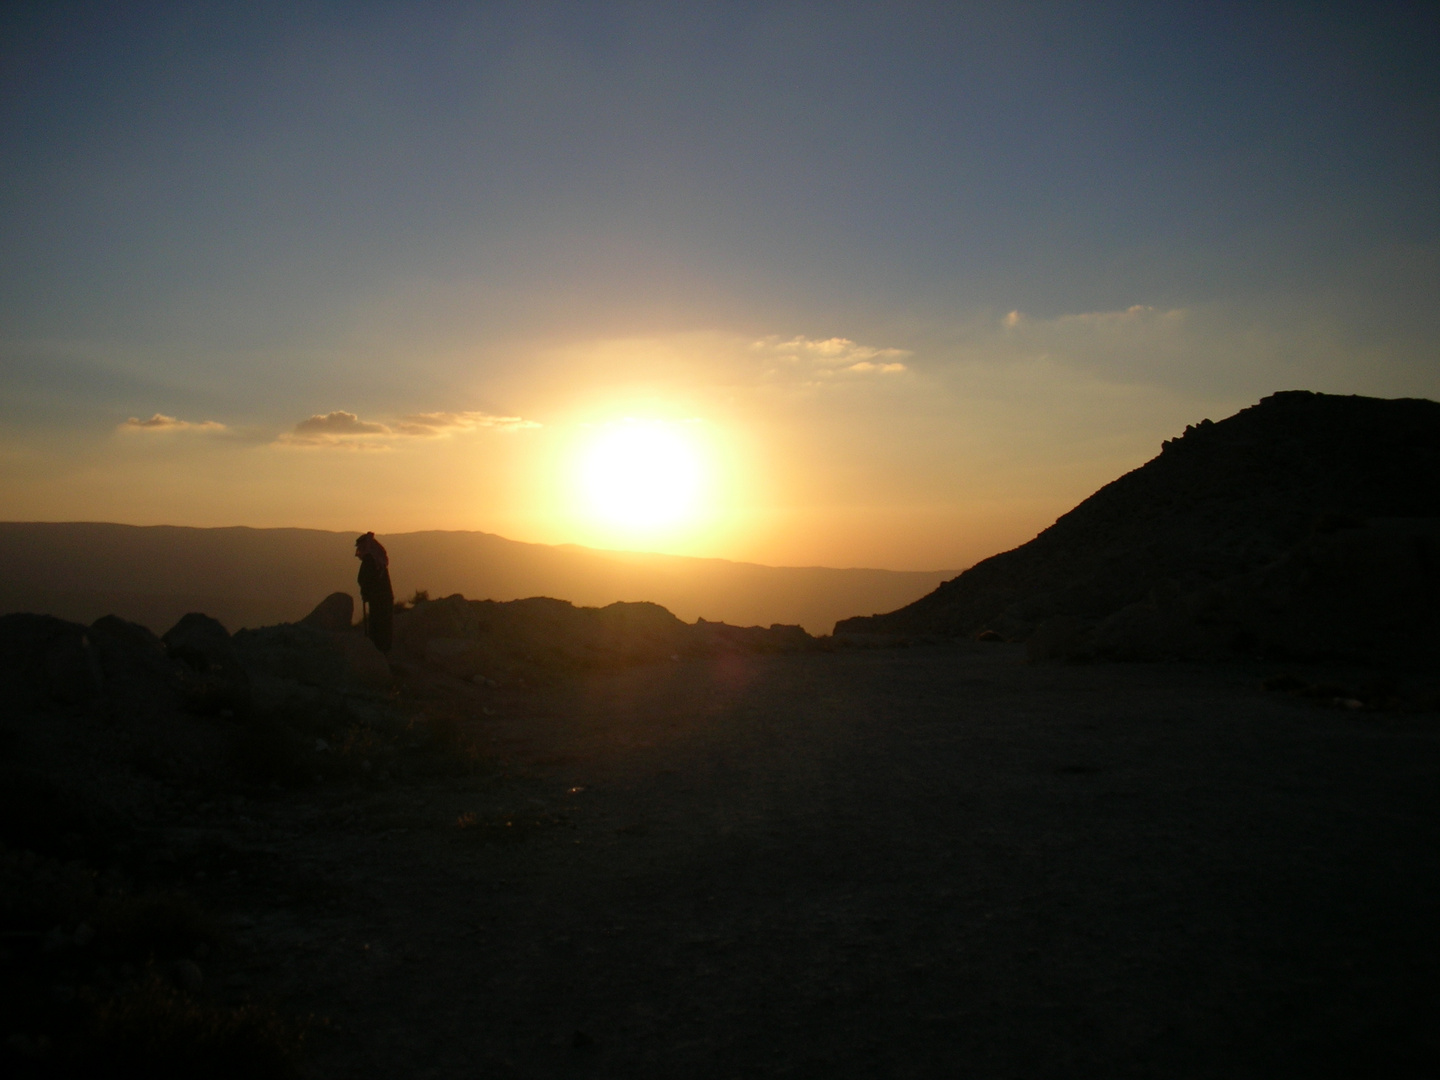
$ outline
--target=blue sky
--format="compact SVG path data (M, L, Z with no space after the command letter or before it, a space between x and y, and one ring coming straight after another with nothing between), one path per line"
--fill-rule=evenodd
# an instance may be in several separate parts
M1021 541L1098 485L1145 460L1179 424L1231 412L1278 388L1437 397L1440 10L1433 5L1238 5L574 4L8 5L1 18L0 492L16 516L255 524L482 528L526 539L609 543L776 561L952 566ZM715 516L683 536L604 536L567 511L561 474L582 430L628 417L700 425L716 458ZM296 425L340 410L381 428L357 455L354 440L297 449ZM406 442L405 416L470 416ZM376 486L412 492L377 507ZM125 430L156 413L177 423Z

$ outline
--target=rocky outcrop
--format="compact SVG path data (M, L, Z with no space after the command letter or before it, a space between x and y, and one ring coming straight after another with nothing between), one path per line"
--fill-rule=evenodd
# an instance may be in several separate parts
M513 601L469 600L457 594L440 599L423 601L395 617L396 655L406 661L424 664L462 678L500 679L738 652L752 653L797 651L816 647L817 641L798 626L738 627L701 620L687 625L658 604L618 602L602 608L581 607L545 596Z
M16 613L0 616L0 692L11 702L52 702L65 705L82 704L90 701L100 689L100 676L97 663L86 639L87 628L83 625L40 614Z
M1423 400L1386 400L1286 391L1220 422L1203 421L1164 445L1160 456L1103 488L1024 546L985 560L915 603L889 614L843 620L836 635L974 635L990 630L1012 640L1031 640L1035 656L1202 656L1260 652L1361 657L1433 655L1435 646L1433 520L1440 517L1440 404Z
M370 640L357 632L336 633L301 624L282 624L276 626L240 630L234 637L235 646L246 669L253 675L317 686L385 689L391 685L392 677L387 661Z
M354 600L350 593L336 592L329 595L316 606L299 624L328 632L344 633L351 630L354 617Z
M43 615L20 613L0 617L0 673L7 696L29 704L67 706L98 704L114 719L126 722L179 714L242 716L250 706L249 678L224 626L198 612L187 615L160 639L146 627L109 615L88 627Z
M190 711L203 714L244 715L251 706L250 681L230 634L220 622L200 613L189 613L160 638L170 658L183 664L185 669L183 684Z
M1100 622L1080 652L1115 659L1212 658L1241 652L1279 658L1395 663L1411 667L1436 660L1440 632L1440 517L1353 522L1317 532L1273 563L1250 574L1216 583L1182 596L1150 598L1122 609Z

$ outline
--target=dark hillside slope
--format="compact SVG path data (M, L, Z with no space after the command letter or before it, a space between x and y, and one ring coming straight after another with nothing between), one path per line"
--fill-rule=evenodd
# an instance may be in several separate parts
M1294 559L1320 536L1373 519L1440 518L1440 403L1418 399L1387 400L1292 391L1277 393L1221 422L1204 421L1163 445L1159 456L1101 489L1030 542L981 562L912 604L888 614L848 619L836 625L836 633L968 635L990 629L1012 639L1028 638L1041 623L1060 616L1090 628L1137 602L1159 605L1256 574L1285 557ZM1385 533L1434 577L1425 537L1435 533L1430 523L1413 522L1421 539L1396 541L1394 529Z

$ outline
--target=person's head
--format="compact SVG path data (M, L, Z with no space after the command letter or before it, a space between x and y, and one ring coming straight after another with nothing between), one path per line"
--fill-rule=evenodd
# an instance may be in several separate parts
M388 567L388 555L385 549L375 537L374 532L368 532L357 538L355 554L358 559L371 559L378 567L383 568Z

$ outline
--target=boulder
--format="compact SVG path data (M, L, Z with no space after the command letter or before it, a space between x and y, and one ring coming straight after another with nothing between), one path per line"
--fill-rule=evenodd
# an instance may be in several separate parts
M357 633L334 634L340 654L343 658L348 682L352 685L373 690L385 690L393 685L393 676L387 659L369 638Z
M188 706L191 711L206 715L222 714L243 715L249 711L251 697L249 679L229 633L219 621L200 613L188 613L160 638L169 656L185 667L184 685Z
M337 633L299 624L280 625L238 631L232 639L248 674L332 688L358 687L383 689L391 686L392 676L385 658L368 638L355 632Z
M83 704L93 699L100 688L100 671L86 639L86 627L47 615L14 613L0 616L0 676L4 681L4 696L46 700L65 705Z
M299 624L331 632L346 632L351 629L354 621L354 610L355 606L353 597L348 592L335 592L325 597Z
M187 698L183 669L169 656L163 643L148 628L111 614L94 621L86 635L102 677L109 710L114 719L124 721L149 718L186 710Z
M479 631L480 619L474 605L458 593L441 599L422 601L409 611L397 612L394 621L394 648L398 652L413 659L424 659L427 642L435 638L475 638Z
M801 626L773 624L768 628L755 626L741 627L718 622L710 622L702 618L689 628L685 651L702 655L732 653L772 653L801 651L814 647L816 642Z

